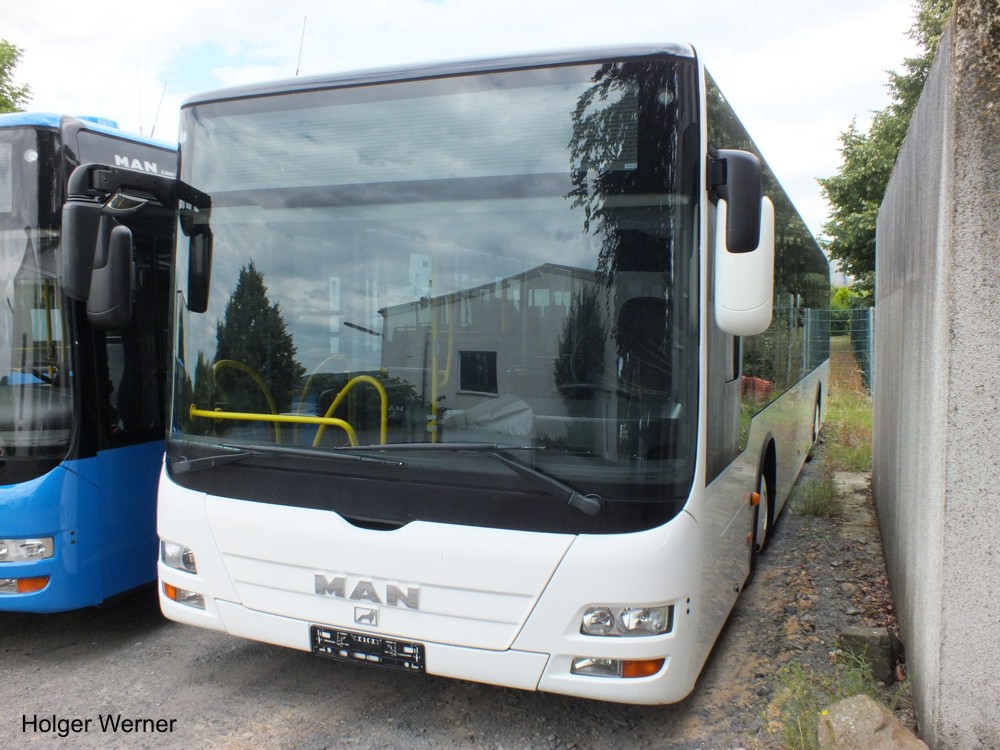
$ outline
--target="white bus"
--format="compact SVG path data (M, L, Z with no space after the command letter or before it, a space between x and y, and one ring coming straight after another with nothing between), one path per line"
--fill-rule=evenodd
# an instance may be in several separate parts
M158 507L160 597L164 614L173 620L350 662L610 701L659 705L688 695L763 546L821 425L828 367L829 264L690 46L663 45L372 71L237 88L194 97L181 108L180 180L211 199L179 206L172 413Z

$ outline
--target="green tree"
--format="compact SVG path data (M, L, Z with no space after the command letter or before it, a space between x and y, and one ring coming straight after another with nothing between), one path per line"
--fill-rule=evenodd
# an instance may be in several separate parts
M840 262L842 270L854 278L859 289L870 292L874 287L876 217L897 157L950 13L953 0L916 0L916 18L909 34L920 46L922 55L904 60L904 73L890 73L889 87L892 101L886 108L876 113L867 133L860 131L855 120L841 136L843 163L835 176L818 180L831 206L831 217L822 229L831 239L828 248L830 255Z
M225 360L236 362L243 367L226 367L216 372L216 397L225 399L229 409L249 412L270 410L263 389L244 368L249 368L262 382L273 399L279 412L289 408L305 368L295 359L296 349L292 335L288 331L278 304L269 301L263 275L251 261L241 270L237 284L226 306L223 321L218 324L216 363Z
M15 86L12 80L14 69L20 61L23 53L21 49L5 40L0 39L0 112L21 112L30 99L30 89L29 85Z

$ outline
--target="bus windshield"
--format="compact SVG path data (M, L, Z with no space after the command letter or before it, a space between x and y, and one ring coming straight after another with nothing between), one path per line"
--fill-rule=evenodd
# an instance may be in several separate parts
M52 204L54 174L40 180L39 162L46 163L46 149L34 130L0 130L0 325L0 483L7 484L39 475L65 456L70 443L73 407L66 325L58 278L58 223Z
M677 509L690 490L696 454L698 345L697 184L700 167L695 65L693 60L664 56L611 63L569 65L304 90L289 94L194 104L182 111L182 179L211 196L212 254L207 312L186 310L187 238L179 232L176 382L169 451L179 483L207 482L219 456L240 459L240 472L303 466L297 477L325 475L383 480L364 489L322 493L335 510L338 494L366 506L366 514L412 518L422 492L453 493L467 515L471 489L525 496L546 493L538 479L615 504ZM293 504L318 491L270 493L262 472L252 486L211 485L217 494ZM545 507L537 497L524 508Z

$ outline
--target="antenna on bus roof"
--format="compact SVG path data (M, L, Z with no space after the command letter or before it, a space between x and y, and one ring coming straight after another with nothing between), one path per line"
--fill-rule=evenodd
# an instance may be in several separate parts
M295 76L299 76L299 71L301 60L302 50L304 42L304 36L306 27L307 15L304 16L302 31L300 39L300 45L296 69Z
M751 20L758 3L758 0L754 0L753 6L751 7L742 31L734 49L728 72L731 72L737 57L738 52Z
M161 95L154 118L149 137L152 138L154 135L156 123L160 111L167 86L167 82L165 82L162 90Z
M136 60L137 93L138 121L138 126L139 134L143 136L142 121L141 87L141 80L138 63Z

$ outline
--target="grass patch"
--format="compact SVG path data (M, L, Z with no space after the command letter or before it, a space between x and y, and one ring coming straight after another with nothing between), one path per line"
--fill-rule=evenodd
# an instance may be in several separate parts
M781 669L774 679L774 697L768 708L767 727L784 748L795 748L803 750L814 750L818 748L818 723L822 710L832 702L831 697L836 692L832 680L798 663L793 663Z
M853 394L834 395L828 400L823 435L826 445L826 461L832 470L857 471L866 471L870 469L871 461L872 429L872 406L870 398Z
M794 508L802 515L829 518L841 516L843 512L843 505L837 493L832 473L827 466L823 466L818 477L808 478L797 486L791 499Z

